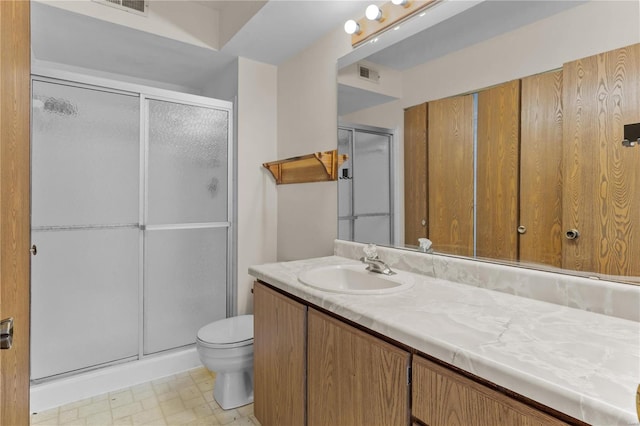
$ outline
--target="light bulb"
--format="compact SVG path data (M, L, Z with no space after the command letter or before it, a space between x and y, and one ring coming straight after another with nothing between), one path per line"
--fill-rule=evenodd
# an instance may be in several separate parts
M409 0L392 0L392 2L394 5L405 6L405 7L409 5Z
M370 4L366 9L365 14L366 18L372 21L381 21L382 19L382 12L380 8L376 5L374 4Z
M361 33L360 27L358 23L354 20L349 20L345 22L344 27L345 32L350 35L355 34L357 35Z

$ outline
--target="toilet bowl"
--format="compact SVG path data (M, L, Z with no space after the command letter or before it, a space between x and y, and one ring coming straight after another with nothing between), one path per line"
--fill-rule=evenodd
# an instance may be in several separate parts
M201 328L197 333L196 346L201 362L211 371L216 373L214 389L214 397L217 403L224 409L230 409L252 403L253 399L253 315L243 315L213 322Z

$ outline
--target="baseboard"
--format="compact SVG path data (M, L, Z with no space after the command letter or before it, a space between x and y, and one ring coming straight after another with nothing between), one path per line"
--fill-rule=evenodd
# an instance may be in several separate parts
M34 413L43 411L73 402L125 388L192 369L202 365L200 361L195 347L107 367L76 375L32 385L30 389L30 411Z

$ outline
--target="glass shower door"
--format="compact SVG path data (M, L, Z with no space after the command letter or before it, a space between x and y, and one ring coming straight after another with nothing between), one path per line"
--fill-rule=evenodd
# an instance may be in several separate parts
M140 102L137 96L35 80L33 84L32 151L32 241L37 247L37 255L32 257L31 356L31 379L37 379L137 356L138 352L138 333L139 195L139 142Z
M338 155L347 155L347 160L342 163L338 171L338 238L344 240L353 241L353 222L355 218L353 215L353 199L352 188L353 166L353 129L338 128Z
M390 244L392 240L392 205L391 154L392 134L383 132L383 129L363 127L339 127L338 132L338 154L348 154L349 160L343 163L338 172L338 238L357 242L383 244Z
M148 114L148 154L146 184L147 188L144 273L144 354L150 354L195 343L197 329L212 321L225 318L227 314L227 285L229 270L227 254L229 241L229 165L228 161L229 113L223 110L151 99L146 102Z
M391 135L356 130L353 147L354 170L353 177L353 208L355 217L353 235L354 233L354 241L381 244L390 244L392 240L391 199Z

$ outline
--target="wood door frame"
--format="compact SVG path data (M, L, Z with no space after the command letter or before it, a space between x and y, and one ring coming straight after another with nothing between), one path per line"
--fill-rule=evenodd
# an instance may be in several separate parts
M0 271L0 319L14 317L13 348L0 351L0 425L29 425L30 299L30 77L30 0L1 0L0 5L0 92L2 96L0 104Z

